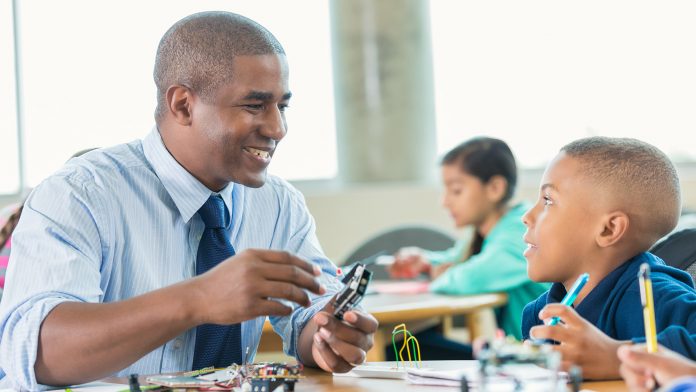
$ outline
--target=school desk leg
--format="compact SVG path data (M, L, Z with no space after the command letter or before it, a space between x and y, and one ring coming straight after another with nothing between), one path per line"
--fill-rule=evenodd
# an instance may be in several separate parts
M470 339L472 341L478 337L483 336L492 339L495 335L496 325L494 313L492 309L482 309L466 315L466 320L467 328L469 329Z

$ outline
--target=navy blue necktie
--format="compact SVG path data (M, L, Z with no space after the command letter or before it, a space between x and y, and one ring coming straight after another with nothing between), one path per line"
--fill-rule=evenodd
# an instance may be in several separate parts
M236 254L230 242L225 228L230 224L229 214L226 213L226 207L221 197L217 195L212 195L198 211L205 225L197 253L196 268L196 275L203 274L224 260ZM204 324L197 327L194 356L192 369L196 370L211 366L220 367L226 367L233 363L242 364L241 337L241 324L226 325ZM209 300L230 300L221 298L216 299L212 298Z

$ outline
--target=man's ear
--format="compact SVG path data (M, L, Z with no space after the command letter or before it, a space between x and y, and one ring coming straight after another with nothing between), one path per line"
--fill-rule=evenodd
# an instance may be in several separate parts
M499 175L495 175L489 179L489 180L486 184L486 192L489 199L497 203L501 201L506 194L508 185L507 180L503 176Z
M166 90L167 109L174 121L183 126L188 126L191 124L192 120L193 93L191 89L182 85L172 85Z
M596 237L596 244L602 248L611 246L615 244L627 235L630 222L628 215L621 211L615 211L607 214L603 217L601 232Z

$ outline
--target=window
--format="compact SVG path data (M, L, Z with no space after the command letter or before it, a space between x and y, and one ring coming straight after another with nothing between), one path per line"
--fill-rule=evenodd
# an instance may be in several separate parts
M0 71L0 102L4 103L0 107L0 138L3 147L0 153L0 171L2 175L0 182L0 194L17 194L20 190L18 143L16 122L17 116L15 80L14 75L15 65L13 23L12 1L1 1L0 6Z
M333 102L328 3L319 2L304 8L301 21L287 16L297 13L297 5L292 2L277 0L213 1L141 1L97 2L86 0L26 0L21 2L20 16L25 130L27 184L34 186L61 166L70 155L84 148L109 146L144 137L154 124L155 88L152 76L156 48L163 33L176 21L189 14L200 11L221 9L239 13L258 21L276 35L286 49L291 71L290 80L293 97L288 111L289 133L282 143L269 170L287 179L312 179L333 177L337 170Z
M577 138L596 135L639 138L658 146L676 161L696 161L696 53L692 49L696 40L696 26L693 22L696 4L688 1L652 2L611 1L558 2L554 1L517 2L455 2L432 0L431 13L439 151L443 152L473 135L484 134L502 138L510 144L522 167L541 167L565 144Z

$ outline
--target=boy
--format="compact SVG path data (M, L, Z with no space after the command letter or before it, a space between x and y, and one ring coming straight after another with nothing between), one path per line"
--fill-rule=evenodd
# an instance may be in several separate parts
M655 147L637 140L593 137L573 142L565 146L549 165L543 176L539 202L522 217L527 229L525 237L529 276L533 281L554 282L550 290L526 306L523 312L522 333L524 338L549 339L560 343L554 348L561 352L565 367L572 363L582 366L585 379L608 379L619 378L618 346L645 339L637 275L640 264L647 263L651 266L658 340L664 346L691 358L696 358L696 343L692 337L696 330L696 295L691 278L687 273L664 265L663 261L646 251L660 238L670 232L676 225L681 206L679 183L675 169L667 157ZM558 304L579 275L588 272L591 278L571 307ZM544 320L558 316L563 322L553 326L544 325Z

